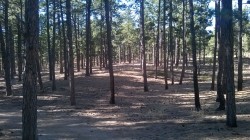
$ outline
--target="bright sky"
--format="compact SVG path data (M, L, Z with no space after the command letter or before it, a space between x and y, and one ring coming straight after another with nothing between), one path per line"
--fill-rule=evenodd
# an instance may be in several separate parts
M243 5L243 9L248 9L250 13L250 4L246 4L247 2L247 0L242 0ZM213 25L206 28L208 30L209 30L213 31L214 29L215 22L215 18L214 16L212 21ZM237 6L238 3L238 0L233 0L233 7L234 9L238 8L238 4ZM215 5L215 3L214 1L210 2L209 7L209 8L214 9Z

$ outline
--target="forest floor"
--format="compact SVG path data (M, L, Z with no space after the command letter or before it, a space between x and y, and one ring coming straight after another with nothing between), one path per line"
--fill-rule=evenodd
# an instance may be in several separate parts
M216 91L210 91L211 75L211 65L207 65L202 67L199 78L200 98L202 110L198 112L194 110L194 98L191 66L187 69L183 84L179 85L179 78L181 67L175 69L175 81L174 85L169 84L169 89L164 91L164 82L162 69L160 69L158 79L154 79L154 66L148 65L148 78L149 92L144 92L141 73L139 65L134 64L119 64L114 66L115 74L116 105L109 105L109 99L110 95L109 88L109 75L107 70L98 70L97 68L93 70L93 75L89 77L85 77L83 72L75 72L76 106L70 106L68 81L63 80L63 74L57 73L57 91L51 92L51 83L48 79L48 73L43 72L43 80L45 88L45 93L38 92L38 134L40 140L52 140L56 139L79 140L156 140L179 139L195 139L199 140L206 139L250 139L250 65L244 64L244 91L240 92L236 92L238 128L230 128L225 125L226 116L224 111L215 111L219 104L215 102L216 96ZM5 97L5 91L3 79L1 79L0 92L0 139L9 140L21 139L22 115L22 95L21 82L13 81L13 89L14 95L9 97Z

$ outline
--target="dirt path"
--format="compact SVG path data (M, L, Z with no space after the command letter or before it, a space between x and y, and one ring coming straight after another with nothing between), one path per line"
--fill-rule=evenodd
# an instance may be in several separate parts
M200 79L200 92L202 109L199 113L194 110L193 88L190 75L187 74L183 85L178 85L177 82L173 85L169 85L169 90L164 90L163 80L160 74L159 79L154 79L151 71L149 71L149 92L143 92L143 87L139 65L115 65L116 105L108 105L109 97L109 80L107 71L94 70L94 75L90 77L83 77L81 72L76 73L76 96L77 106L69 106L69 95L68 82L63 80L62 75L58 75L57 88L57 92L51 92L50 85L52 84L44 77L46 89L46 93L39 93L38 100L38 132L40 140L60 139L89 140L155 140L178 139L195 139L199 140L206 139L250 139L250 88L248 87L242 92L237 92L237 108L238 128L229 128L225 126L225 112L215 112L217 105L215 102L215 91L209 91L210 85L208 81L206 73ZM0 139L21 139L21 105L22 101L21 94L20 83L15 83L14 90L14 96L10 97L4 96L4 92L0 92ZM244 85L250 85L249 81L245 81Z

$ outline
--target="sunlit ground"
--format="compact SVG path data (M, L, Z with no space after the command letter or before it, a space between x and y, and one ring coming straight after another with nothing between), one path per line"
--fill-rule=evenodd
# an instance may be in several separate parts
M181 68L176 68L175 73L175 84L172 86L169 79L169 89L164 91L164 86L163 71L161 66L158 75L158 79L154 78L154 65L148 65L148 77L149 92L143 92L142 73L139 65L125 64L114 65L115 79L116 105L109 105L109 75L107 70L102 70L94 69L94 75L90 77L84 77L84 69L80 72L76 72L76 96L77 106L70 106L69 97L70 92L68 86L68 81L63 80L63 74L57 73L57 91L51 92L51 83L48 79L47 74L44 75L45 93L38 92L38 129L39 139L78 139L103 140L107 139L122 140L138 139L145 140L158 139L162 140L169 139L196 139L200 140L207 139L250 139L250 96L249 65L244 66L244 91L236 92L237 116L238 124L238 128L230 128L225 125L226 118L225 111L215 112L219 104L215 102L216 96L216 91L210 91L211 76L211 69L207 69L208 65L202 69L199 77L200 99L202 110L198 112L195 111L194 104L194 98L191 67L188 67L187 72L182 85L178 85ZM4 95L4 88L1 91L0 106L0 139L21 139L21 106L22 102L21 89L21 82L15 82L14 89L14 96L8 97ZM0 87L4 87L3 78L1 81Z

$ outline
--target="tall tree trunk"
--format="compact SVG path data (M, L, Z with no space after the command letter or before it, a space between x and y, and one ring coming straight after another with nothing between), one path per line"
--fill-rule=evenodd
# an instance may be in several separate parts
M198 75L200 75L201 67L201 32L199 35L199 41L198 46L199 44L198 49L198 58L199 62L198 63Z
M9 74L11 73L8 73L8 69L5 67L8 67L9 61L7 61L6 54L5 41L4 43L3 31L1 26L1 22L0 25L0 42L1 48L2 60L5 74L5 78L6 90L6 95L8 96L12 95L10 75Z
M105 13L106 17L107 33L107 39L108 51L109 67L110 83L110 92L111 90L110 104L115 104L115 96L114 81L113 66L112 62L113 64L113 58L112 60L113 55L112 52L113 52L112 48L113 48L111 40L111 31L112 27L111 29L110 16L110 7L109 0L105 0Z
M63 50L62 43L63 45L62 40L62 33L61 29L63 29L61 27L60 14L57 15L58 21L58 29L59 43L59 55L60 69L60 74L64 73L63 72Z
M196 53L196 44L195 37L194 20L194 16L193 18L194 14L193 5L193 0L189 0L190 12L190 23L191 39L192 48L193 64L193 76L194 86L195 102L195 106L197 111L199 111L201 108L199 94L199 90L198 81L197 70Z
M141 0L140 5L140 37L141 47L142 63L143 80L144 86L144 92L147 92L148 90L147 77L146 64L145 45L145 37L144 22L144 0Z
M36 89L37 81L37 64L36 62L38 58L37 54L37 50L39 45L39 1L37 0L26 0L25 3L25 22L26 20L25 27L26 31L25 35L26 53L26 62L24 75L23 84L23 97L22 118L22 139L25 140L36 140L38 139L37 130L37 87Z
M155 53L156 51L155 56L155 79L157 79L158 70L159 62L159 43L160 29L160 18L161 8L160 10L161 4L161 0L157 0L159 1L158 8L158 16L157 29L157 33L156 44L156 48Z
M90 0L86 0L86 71L85 75L88 76L90 76L90 50L91 42L90 38L91 38L90 22L90 18L91 12L90 14L91 9L91 5L92 1Z
M76 49L77 63L77 71L80 72L80 64L79 51L78 40L78 36L77 21L77 15L75 14L74 22L75 36L75 43Z
M169 44L171 59L171 65L170 69L171 73L171 77L172 85L174 84L174 71L173 67L174 59L174 54L173 39L173 34L172 19L173 21L172 17L173 19L172 14L173 11L172 6L172 0L170 0L169 5L170 3L169 20Z
M47 28L47 39L48 51L49 65L49 79L52 80L53 80L53 70L52 66L53 67L52 63L51 52L50 36L50 26L49 19L50 21L49 12L49 0L46 0L46 12L47 22L46 20Z
M242 55L242 0L238 0L238 4L239 20L239 37L238 35L239 40L238 53L238 81L237 90L240 91L241 91L243 87L242 83L243 85L243 77L242 70L243 72L242 68L243 70L242 66L243 68Z
M104 48L104 35L103 31L104 25L104 19L103 10L101 10L101 27L100 25L101 30L100 28L101 37L100 42L101 40L100 51L100 68L101 70L103 66L104 68L104 53L105 55ZM105 9L103 7L103 0L101 0L101 9Z
M227 120L226 122L227 126L234 127L238 126L237 125L236 118L236 112L235 95L234 76L234 72L233 49L233 44L234 46L233 39L233 26L232 22L233 18L232 4L232 0L222 1L222 2L222 9L221 14L222 12L221 19L221 33L223 46L225 46L226 52L226 61L225 61L227 69L226 70L226 87L227 99L226 97L227 103L227 111L226 115Z
M179 66L180 54L180 37L179 37L175 40L177 41L176 44L177 48L176 49L176 59L175 64L177 68Z
M82 52L81 55L81 69L84 69L84 56Z
M67 22L66 20L67 24L67 34L69 50L69 79L70 93L70 97L71 105L76 105L75 94L74 76L74 65L73 50L72 43L73 45L72 40L72 31L71 14L71 4L70 0L66 0L66 16Z
M219 1L217 6L218 12L218 19L217 38L218 38L217 42L219 43L218 60L218 66L217 83L217 97L216 101L220 103L219 107L215 110L218 110L216 111L225 110L225 101L223 89L222 79L224 71L223 68L224 68L225 54L225 46L223 44L222 40L223 36L221 36L221 32L220 29L221 31L219 24L220 26L220 3ZM224 75L225 77L225 74ZM225 88L225 85L224 86Z
M16 75L15 60L15 56L14 43L15 45L14 41L14 37L11 25L9 28L9 32L10 44L10 55L11 69L11 79L14 79L15 73Z
M52 66L51 70L52 76L52 91L55 91L56 90L56 86L55 71L55 55L56 39L56 16L55 18L56 14L56 7L55 0L53 0L53 32L52 43L51 58L51 66Z
M183 28L182 37L183 53L182 60L183 58L182 66L182 70L179 84L183 84L182 83L184 76L186 67L185 66L187 60L185 59L187 59L187 55L186 42L186 25L185 21L186 15L185 9L186 11L185 5L186 7L186 0L183 0L183 4L182 19L182 26Z
M11 84L11 79L10 62L9 64L10 60L10 45L9 30L8 25L9 27L9 21L8 17L9 17L8 13L9 5L9 1L7 0L5 0L5 11L4 16L5 16L4 20L5 28L5 33L6 45L5 47L3 43L3 47L5 48L5 60L7 60L3 62L5 63L4 65L5 73L6 89L6 95L8 96L12 95Z
M166 37L166 27L165 29L166 23L166 0L163 0L163 9L164 7L163 12L163 42L164 58L164 74L165 90L169 89L168 88L168 83L167 79L168 75L167 69L168 71L167 66L167 52Z
M60 11L62 23L62 28L63 40L64 56L64 80L67 80L68 78L69 69L68 68L68 53L67 40L65 30L64 18L62 17L64 17L63 14L62 4L62 0L60 0Z
M37 55L36 53L37 57L36 60L37 70L38 82L40 86L40 90L43 92L44 92L44 88L42 80L41 69L41 65L39 61L39 53L37 52L36 51Z
M212 77L212 81L210 90L214 90L215 77L216 65L216 54L219 43L217 42L219 42L218 37L219 39L219 21L220 9L220 5L219 1L215 1L215 40L213 58L213 68ZM218 90L218 87L217 88Z
M80 59L81 55L80 57L81 54L79 46L80 48L80 44L79 43L81 42L77 41L77 48L76 53L77 57L76 55L77 59L77 70L78 68L80 72ZM79 38L80 36L80 19L79 17L77 21L78 21L77 32Z
M22 65L23 61L22 54L22 34L21 25L22 27L21 23L22 25L21 21L17 20L18 37L18 42L17 40L18 44L17 51L18 62L17 60L18 64L18 81L21 81L22 79Z

